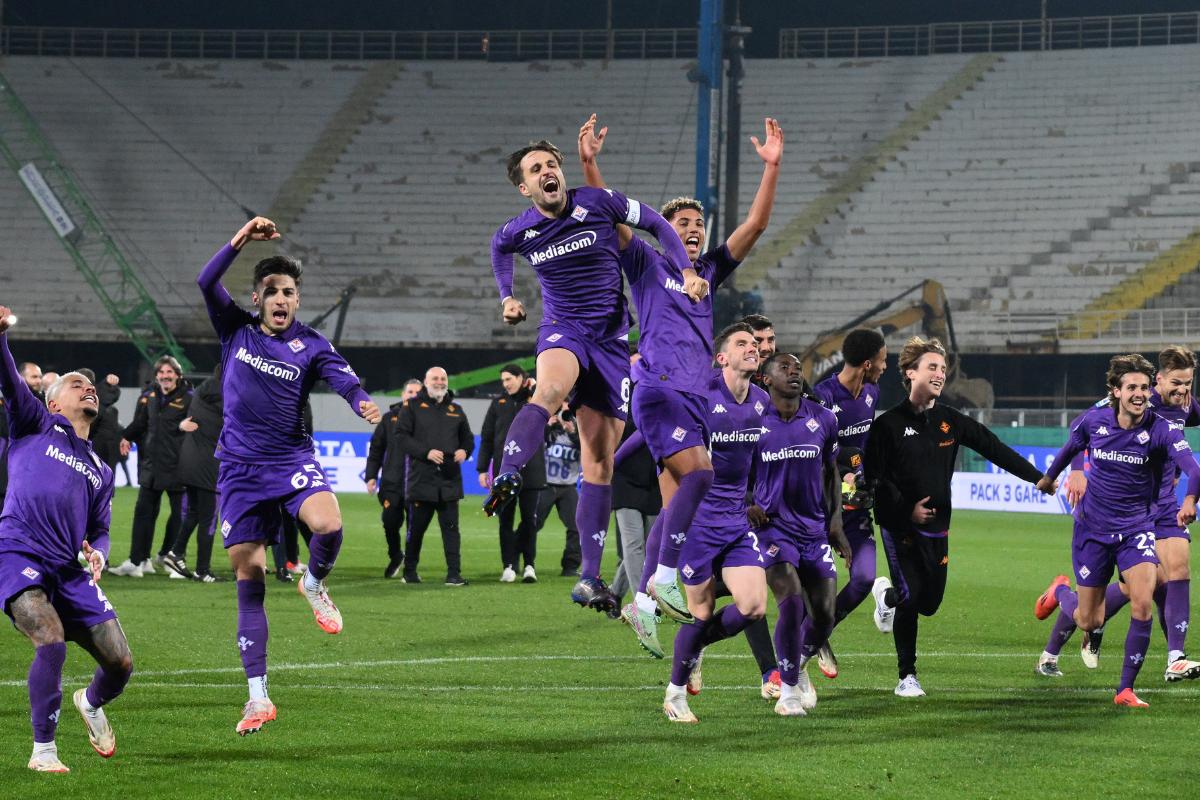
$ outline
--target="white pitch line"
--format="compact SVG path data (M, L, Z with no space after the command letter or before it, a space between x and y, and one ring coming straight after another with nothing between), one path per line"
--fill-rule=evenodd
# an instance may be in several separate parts
M647 658L638 656L546 655L521 655L517 656L472 656L325 662L269 664L269 672L338 669L357 669L394 666L422 666L464 663L480 663L553 661L628 662L650 663ZM202 667L171 670L134 671L135 678L184 676L208 674L241 674L243 667ZM998 653L974 653L933 652L919 654L923 658L1037 658L1028 652ZM875 652L871 653L839 653L840 658L894 658L894 653ZM711 660L751 660L750 654L706 654L705 658ZM25 680L0 681L0 686L26 686ZM91 676L76 676L73 680L87 680ZM72 680L64 676L64 681Z
M662 685L551 686L539 685L513 685L503 686L481 685L434 685L348 684L285 684L285 691L318 691L400 693L461 693L465 692L540 693L546 694L587 692L592 693L648 692L662 693L665 689ZM1036 686L1032 687L985 687L939 686L931 689L932 696L994 692L1017 694L1037 693L1051 695L1073 694L1086 695L1112 695L1113 689L1103 687ZM155 682L143 682L135 685L140 688L245 690L245 683ZM1170 688L1139 687L1138 694L1180 694L1190 697L1200 696L1200 686ZM734 692L757 693L759 687L751 685L706 685L703 692ZM849 688L832 696L843 698L855 692L890 694L895 690L890 686L862 686Z

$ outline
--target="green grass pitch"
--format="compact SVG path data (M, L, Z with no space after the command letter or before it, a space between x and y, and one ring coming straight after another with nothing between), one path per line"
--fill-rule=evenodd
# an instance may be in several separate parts
M465 589L442 586L444 567L436 525L427 536L420 587L381 579L385 556L376 501L365 496L343 496L347 539L329 587L347 622L341 636L322 634L294 587L268 579L270 686L280 717L257 735L240 739L233 731L247 693L235 644L235 586L106 576L104 585L132 644L136 672L127 690L108 710L119 740L116 756L105 762L92 752L69 696L91 676L92 662L77 646L69 649L58 743L70 776L36 775L25 769L31 741L25 680L32 648L12 629L0 647L0 798L466 797L715 797L930 798L1110 796L1188 796L1194 790L1200 686L1163 683L1165 644L1157 627L1139 685L1149 711L1118 710L1112 703L1128 616L1125 611L1110 625L1098 671L1083 668L1075 639L1063 651L1061 680L1041 679L1033 670L1052 623L1034 620L1032 603L1054 574L1069 569L1069 524L1067 518L958 512L952 534L949 589L940 613L922 621L920 672L928 697L904 702L891 694L897 678L891 641L873 628L869 603L855 612L833 635L842 675L830 682L811 669L821 701L808 718L779 719L758 695L758 674L742 638L711 647L704 662L705 690L691 704L700 725L669 724L659 710L670 663L645 656L626 627L568 602L571 579L557 576L564 531L555 518L541 533L540 584L500 584L495 521L484 519L473 499L462 506ZM134 492L119 490L114 509L113 561L126 556ZM665 623L659 635L669 643L674 629Z

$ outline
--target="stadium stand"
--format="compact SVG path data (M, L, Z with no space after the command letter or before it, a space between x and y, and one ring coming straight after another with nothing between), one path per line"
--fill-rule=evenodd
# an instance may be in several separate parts
M346 344L515 344L531 342L532 329L499 326L487 249L493 229L525 206L503 175L503 155L532 136L546 135L568 151L568 180L579 178L571 155L578 126L592 110L614 130L601 164L609 184L653 204L693 190L695 90L682 60L485 63L474 62L174 61L9 57L2 69L141 271L171 327L185 339L210 335L190 282L198 268L247 211L276 214L288 237L284 247L308 263L304 302L310 319L351 283L358 287L343 339ZM1153 274L1138 303L1176 285L1174 298L1193 282L1178 283L1187 259L1141 272L1191 234L1200 211L1200 179L1190 140L1200 116L1192 83L1200 51L1187 46L880 59L748 60L743 103L743 133L758 134L761 116L776 114L786 128L788 147L773 224L759 248L780 255L741 283L757 284L784 342L799 343L927 277L940 280L954 303L958 333L976 345L1004 345L994 319L1016 308L1040 316L1090 309L1129 276ZM0 255L0 275L36 260L40 274L8 295L35 311L55 291L87 300L89 290L13 175L0 181L0 209L29 233L26 247ZM758 163L747 144L741 169L741 214L748 207L758 180ZM517 288L532 300L531 272L519 265ZM50 325L40 335L70 335Z

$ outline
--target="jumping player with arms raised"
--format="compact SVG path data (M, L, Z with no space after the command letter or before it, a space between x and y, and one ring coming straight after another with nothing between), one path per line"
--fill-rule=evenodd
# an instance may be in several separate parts
M542 443L547 421L570 393L580 435L582 476L576 517L582 552L581 578L572 591L573 601L600 611L612 610L617 601L599 576L610 511L613 458L629 409L630 389L627 338L629 324L618 257L617 225L623 223L647 230L656 237L683 278L687 294L696 302L707 295L708 284L697 275L677 234L655 210L612 190L583 187L567 190L562 169L562 153L544 139L517 150L507 160L508 178L533 206L498 229L492 240L492 263L507 324L517 324L526 318L524 306L513 294L513 256L520 253L534 269L542 290L543 316L538 332L535 394L516 416L509 429L500 468L483 509L491 516L520 493L520 471Z
M367 422L377 424L382 414L364 391L351 367L321 334L294 319L300 302L300 264L289 258L275 255L255 265L252 302L258 313L252 315L238 306L219 281L246 242L279 238L274 222L260 217L250 220L206 265L198 279L212 323L220 339L225 421L219 443L218 493L221 497L221 533L237 578L239 646L251 694L236 730L241 735L257 732L277 714L267 694L266 666L267 620L264 606L266 546L280 542L283 511L301 520L311 531L309 568L297 587L312 607L317 624L329 634L342 631L342 616L327 594L324 580L333 568L343 537L341 512L322 467L313 456L313 442L303 426L303 412L311 387L322 378Z

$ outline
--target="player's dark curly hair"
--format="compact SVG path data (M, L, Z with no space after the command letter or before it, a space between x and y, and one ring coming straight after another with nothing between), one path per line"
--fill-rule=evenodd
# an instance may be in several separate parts
M749 325L755 332L774 327L770 319L761 314L751 314L744 317L741 321Z
M513 185L519 187L524 178L521 166L522 159L531 152L540 151L549 152L558 162L561 167L563 163L563 152L549 141L545 139L530 143L509 155L506 161L506 170L508 178Z
M292 277L298 289L302 279L302 266L298 260L284 255L277 255L262 260L255 265L253 277L253 289L257 289L267 277L274 275L284 275Z
M660 214L666 221L671 221L673 217L681 211L686 209L695 210L702 218L704 215L704 210L700 201L690 197L676 197L662 206L660 210Z
M1119 355L1112 357L1106 377L1107 384L1109 391L1109 403L1115 409L1117 405L1117 401L1112 391L1120 389L1124 379L1128 374L1138 373L1146 375L1148 380L1154 376L1154 367L1146 358L1139 354L1133 354Z
M842 353L846 364L857 367L870 360L884 347L885 341L881 333L873 329L857 329L852 331L845 337L842 347Z

